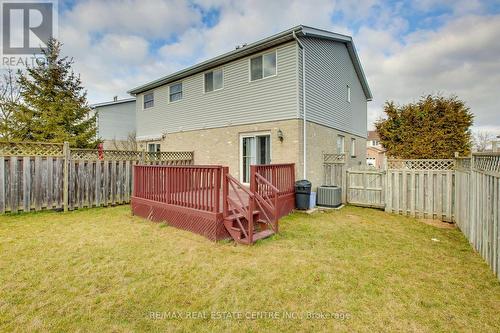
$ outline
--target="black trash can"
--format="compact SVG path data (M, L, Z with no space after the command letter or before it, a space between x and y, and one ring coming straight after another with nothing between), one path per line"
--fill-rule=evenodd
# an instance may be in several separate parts
M311 189L312 185L310 181L306 180L300 180L295 182L295 184L296 208L300 210L305 210L309 209L309 205Z

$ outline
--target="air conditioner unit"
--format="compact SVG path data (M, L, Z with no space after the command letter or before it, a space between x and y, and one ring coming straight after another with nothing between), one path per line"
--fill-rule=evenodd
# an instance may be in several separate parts
M317 206L334 207L338 207L342 204L341 187L337 186L320 186L317 190Z

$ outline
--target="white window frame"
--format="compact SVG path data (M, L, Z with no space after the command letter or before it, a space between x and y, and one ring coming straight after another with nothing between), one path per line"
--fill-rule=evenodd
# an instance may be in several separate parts
M351 138L351 151L350 153L351 157L355 158L356 156L356 138Z
M351 103L351 89L350 85L347 85L347 102L350 103Z
M205 72L201 75L203 75L203 85L202 90L204 94L206 94L221 90L225 89L224 88L224 80L225 72L223 67L219 67L221 68L215 68ZM205 76L206 74L211 72L218 71L219 69L222 73L222 87L211 91L206 91L206 84L205 80L206 80Z
M182 101L184 98L184 86L183 81L178 81L180 82L177 82L169 84L168 89L168 102L170 103L174 103ZM181 97L179 100L171 101L171 93L170 91L172 86L178 85L179 83L181 86Z
M240 133L239 144L239 178L241 183L247 185L249 185L249 183L244 183L243 180L243 138L249 137L264 136L268 135L270 136L269 145L270 143L269 152L270 159L269 163L272 163L273 158L272 155L273 151L272 150L272 136L271 131L261 131L259 132Z
M151 142L147 144L147 152L151 152L149 148L152 145L154 145L158 150L155 149L154 153L160 152L161 150L161 143L153 142Z
M154 107L154 99L155 101L154 91L150 91L145 93L144 93L142 97L143 101L143 110L149 109L153 107ZM150 93L153 97L152 101L152 105L147 107L145 105L145 97L146 95L150 95Z
M270 51L266 51L256 54L253 55L248 58L248 81L251 82L258 82L262 80L270 78L275 77L278 75L278 54L277 49L274 49ZM252 80L251 75L251 60L257 57L262 57L266 54L270 54L271 53L275 53L276 65L276 70L274 75L272 75L260 78L261 79ZM264 73L264 66L262 66L262 70Z
M337 140L336 144L337 154L345 154L345 136L339 134L338 136L337 134ZM341 145L341 149L339 152L339 142L340 138L342 143Z

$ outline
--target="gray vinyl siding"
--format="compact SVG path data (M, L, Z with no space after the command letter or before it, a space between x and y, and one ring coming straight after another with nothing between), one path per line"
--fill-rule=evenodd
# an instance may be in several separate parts
M183 95L182 100L169 103L169 84L154 89L154 107L143 109L143 93L137 95L137 137L142 137L160 135L164 133L228 126L297 118L298 100L297 47L295 42L291 42L266 51L277 49L277 75L252 82L249 81L249 57L242 58L223 65L223 89L207 93L204 92L204 73L199 73L188 77L182 80L183 88Z
M298 65L298 101L299 103L298 108L298 112L297 117L301 117L303 113L303 75L302 50L297 44L297 48L298 54L297 56L298 60L297 67Z
M306 69L306 104L308 120L345 132L355 134L365 138L367 134L367 100L345 44L328 40L308 37L310 38L300 38L305 47ZM347 85L351 86L351 103L347 102ZM302 118L302 112L300 108L300 115Z
M135 132L136 128L135 124L136 118L136 106L135 100L131 102L128 102L96 107L96 111L98 115L98 136L104 140L126 140L129 134Z

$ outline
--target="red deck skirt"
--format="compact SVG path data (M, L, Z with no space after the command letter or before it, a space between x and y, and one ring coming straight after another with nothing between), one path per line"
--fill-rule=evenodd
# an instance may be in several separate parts
M150 200L136 197L132 197L131 200L132 213L155 222L165 222L169 225L177 228L193 232L203 236L210 240L215 241L231 238L224 226L222 213L209 212Z

